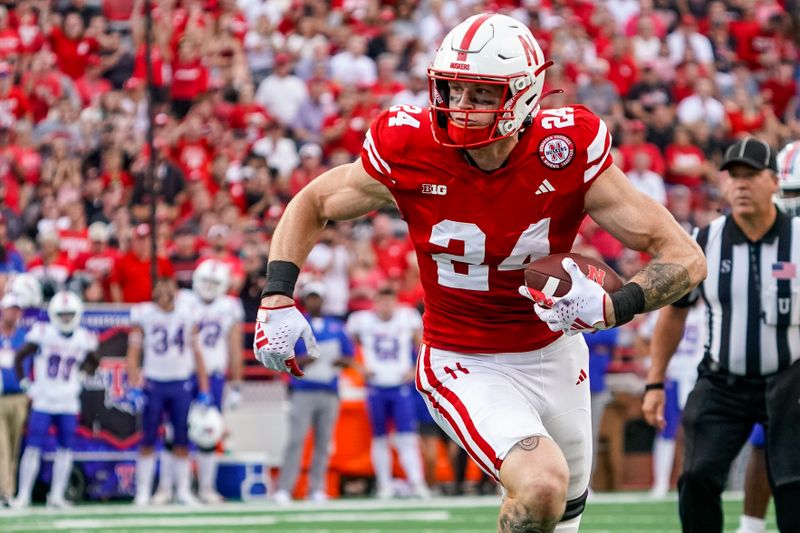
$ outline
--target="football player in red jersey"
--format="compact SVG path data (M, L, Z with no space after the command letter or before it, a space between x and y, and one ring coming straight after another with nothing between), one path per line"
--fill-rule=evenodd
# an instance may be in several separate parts
M611 139L604 122L580 105L542 111L539 106L547 61L526 25L504 15L480 14L469 18L447 34L429 70L430 109L397 105L377 116L367 132L360 159L322 174L295 197L286 210L272 239L266 286L257 318L254 352L264 366L302 376L292 353L296 340L302 336L311 355L319 350L292 298L297 272L328 221L353 218L395 203L408 224L425 292L424 338L415 381L435 419L505 491L498 522L499 531L577 531L586 498L592 456L588 380L577 380L588 364L588 350L579 331L592 331L625 323L636 314L664 306L686 293L705 277L705 261L699 248L662 206L636 191L609 157ZM628 247L655 258L625 286L611 295L581 274L574 263L565 259L573 289L546 309L519 296L534 297L523 285L523 269L531 260L553 253L568 252L586 213Z

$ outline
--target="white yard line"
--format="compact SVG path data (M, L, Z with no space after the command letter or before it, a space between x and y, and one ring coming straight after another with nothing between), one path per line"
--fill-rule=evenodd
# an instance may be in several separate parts
M45 524L10 524L3 527L3 531L90 530L108 530L138 528L178 527L195 527L232 526L236 527L274 525L280 523L313 523L380 522L410 521L415 522L444 522L450 520L450 513L446 511L431 511L409 512L350 513L318 513L298 515L273 516L212 516L134 517L84 518L59 518Z

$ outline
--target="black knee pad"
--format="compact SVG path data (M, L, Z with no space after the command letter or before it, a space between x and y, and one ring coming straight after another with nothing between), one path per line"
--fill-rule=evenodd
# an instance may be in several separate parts
M567 502L565 511L561 521L562 522L575 518L581 515L585 509L586 501L588 497L588 489L579 497Z
M165 440L164 443L164 449L170 453L172 453L173 452L174 444L171 440Z

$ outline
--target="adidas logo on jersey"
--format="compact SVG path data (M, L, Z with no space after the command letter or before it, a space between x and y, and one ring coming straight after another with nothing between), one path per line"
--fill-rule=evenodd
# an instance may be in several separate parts
M539 195L555 191L555 189L546 178L540 185L538 189L535 194Z
M576 382L576 385L580 385L582 382L586 380L588 376L587 375L584 369L581 369L579 374L578 379Z

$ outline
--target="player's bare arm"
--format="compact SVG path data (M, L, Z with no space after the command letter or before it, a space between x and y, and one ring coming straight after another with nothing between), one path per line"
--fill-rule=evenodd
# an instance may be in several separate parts
M128 346L126 354L127 372L129 385L133 387L141 387L140 368L141 347L143 340L143 329L139 326L132 326L131 330L128 337Z
M585 195L585 209L594 220L627 247L650 254L653 258L647 266L630 280L642 288L644 295L644 312L656 309L675 301L700 283L706 277L706 264L702 251L695 241L678 224L664 206L635 189L620 169L613 164L598 177Z
M85 359L80 366L80 370L90 375L94 374L100 363L100 360L102 356L98 351L93 351L88 353Z
M242 344L242 327L240 323L236 323L231 326L229 333L228 343L229 363L231 376L231 380L235 383L240 382L242 378L243 361Z
M667 367L681 340L689 308L667 306L661 310L655 327L650 345L651 365L648 371L647 383L664 383ZM643 400L643 412L648 423L661 429L665 426L664 411L665 395L663 389L646 390Z
M200 345L199 334L199 329L196 325L192 328L191 339L191 346L195 362L195 369L197 377L198 389L201 392L208 392L209 388L208 377Z
M270 246L269 261L288 261L298 266L303 264L311 249L317 241L328 220L346 220L356 218L382 207L393 205L394 201L388 189L369 175L360 160L331 169L314 180L299 193L288 205L277 227ZM290 297L275 294L264 298L261 305L274 306L288 303Z
M16 351L15 355L14 366L16 376L19 381L25 377L24 368L24 360L33 354L38 350L38 345L31 343L26 343Z

